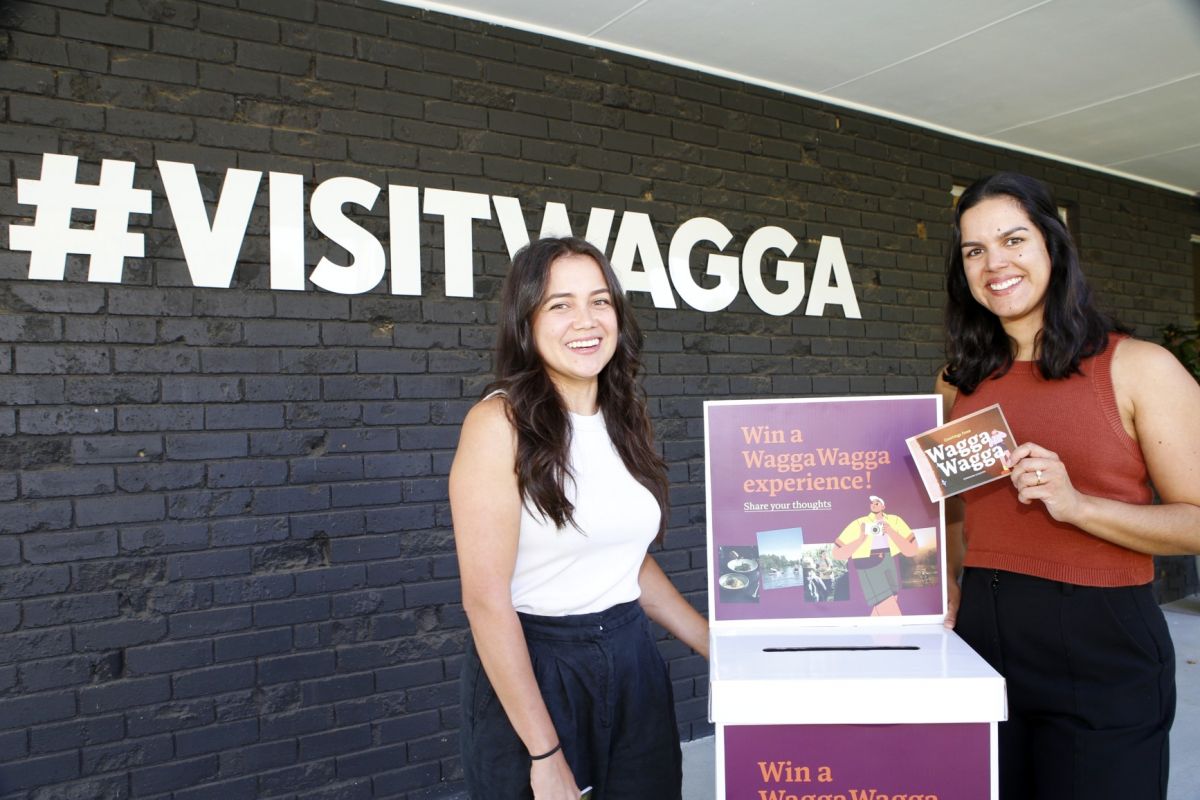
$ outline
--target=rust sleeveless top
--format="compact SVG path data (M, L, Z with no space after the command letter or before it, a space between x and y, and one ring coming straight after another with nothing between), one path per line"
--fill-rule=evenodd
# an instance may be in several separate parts
M1077 491L1133 504L1149 504L1153 498L1141 449L1123 428L1111 379L1111 361L1121 335L1111 335L1105 351L1080 363L1081 373L1061 380L1044 380L1033 362L1018 362L1001 378L984 380L971 395L958 394L950 418L957 418L998 402L1010 426L1016 444L1034 442L1059 454ZM965 493L966 566L1006 570L1079 585L1112 587L1145 584L1153 579L1153 557L1104 541L1068 524L1055 521L1040 502L1022 505L1010 480L1002 479Z

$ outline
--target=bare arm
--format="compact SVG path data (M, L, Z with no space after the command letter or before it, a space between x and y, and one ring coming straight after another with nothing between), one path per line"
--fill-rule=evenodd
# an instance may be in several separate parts
M1084 494L1074 488L1064 465L1056 454L1034 443L1025 443L1013 451L1013 479L1021 503L1042 502L1051 516L1110 542L1147 554L1168 555L1200 553L1200 386L1169 352L1151 343L1124 339L1119 345L1112 364L1114 390L1123 421L1140 446L1152 482L1162 501L1159 505L1137 505Z
M945 499L944 503L946 534L947 590L947 613L944 623L947 628L954 628L961 595L960 582L966 548L964 532L965 503L961 497L956 496ZM947 418L957 397L957 389L946 382L940 372L936 384L936 391L942 396L944 413Z
M514 470L516 446L515 433L505 413L505 400L498 397L483 401L467 414L450 474L449 492L461 578L464 608L482 665L511 724L531 754L547 753L560 741L535 679L522 628L512 604L511 583L516 560L521 504ZM531 785L538 800L577 800L580 793L562 752L531 763Z
M639 572L638 581L641 588L640 604L648 616L690 647L707 658L709 647L709 623L677 590L652 556L647 553Z
M946 554L947 572L947 611L944 623L947 628L954 628L961 597L961 578L966 548L964 532L965 503L961 497L956 496L945 499Z

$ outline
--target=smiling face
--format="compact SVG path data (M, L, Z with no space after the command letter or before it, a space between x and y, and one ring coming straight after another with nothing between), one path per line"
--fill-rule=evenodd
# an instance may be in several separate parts
M591 256L572 254L559 257L551 264L545 293L532 319L533 341L545 369L574 412L591 413L589 409L575 407L575 398L590 396L593 407L598 376L611 359L616 348L618 323L611 292L600 267Z
M1016 200L1003 195L987 198L964 212L960 219L962 260L968 286L975 300L998 317L1006 332L1019 342L1032 341L1042 326L1045 297L1051 274L1051 261L1043 235Z

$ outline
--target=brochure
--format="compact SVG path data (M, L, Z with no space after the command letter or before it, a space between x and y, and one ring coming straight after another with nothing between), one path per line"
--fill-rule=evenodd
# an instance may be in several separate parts
M1011 470L1010 455L1016 444L1000 406L995 404L905 440L915 462L931 502L939 502L949 497L1007 476Z

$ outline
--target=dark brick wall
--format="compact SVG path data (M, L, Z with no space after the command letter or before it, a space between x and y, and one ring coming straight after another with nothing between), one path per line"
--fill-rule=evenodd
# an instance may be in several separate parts
M704 608L704 509L701 401L711 398L929 391L939 359L942 267L952 185L1004 167L1048 179L1072 208L1088 270L1108 306L1147 337L1163 324L1191 320L1192 274L1188 236L1199 228L1190 198L732 82L544 38L366 0L10 0L0 5L0 643L0 798L69 798L426 798L458 795L456 679L465 630L444 484L461 419L487 378L496 292L507 258L496 221L475 223L475 298L445 297L441 220L422 219L424 296L270 291L265 179L231 289L193 287L154 163L161 159L195 163L211 207L228 167L300 173L310 191L329 176L519 197L535 228L546 201L566 203L580 232L592 206L651 215L663 251L681 221L711 215L735 233L734 254L754 229L775 224L794 233L810 269L821 236L842 237L863 317L766 316L742 294L726 311L661 310L634 294L647 337L646 384L673 483L671 526L660 560L681 590ZM16 203L15 180L39 176L42 152L79 156L81 181L95 181L103 158L137 162L136 186L153 191L153 214L132 217L146 237L146 258L127 260L122 284L88 283L86 258L70 257L65 282L28 280L29 254L10 249L9 224L32 224L32 207ZM704 662L665 638L684 738L707 734ZM1197 581L1190 560L1162 562L1167 593L1194 591ZM386 197L357 218L381 239L387 236ZM307 264L340 251L310 229Z

